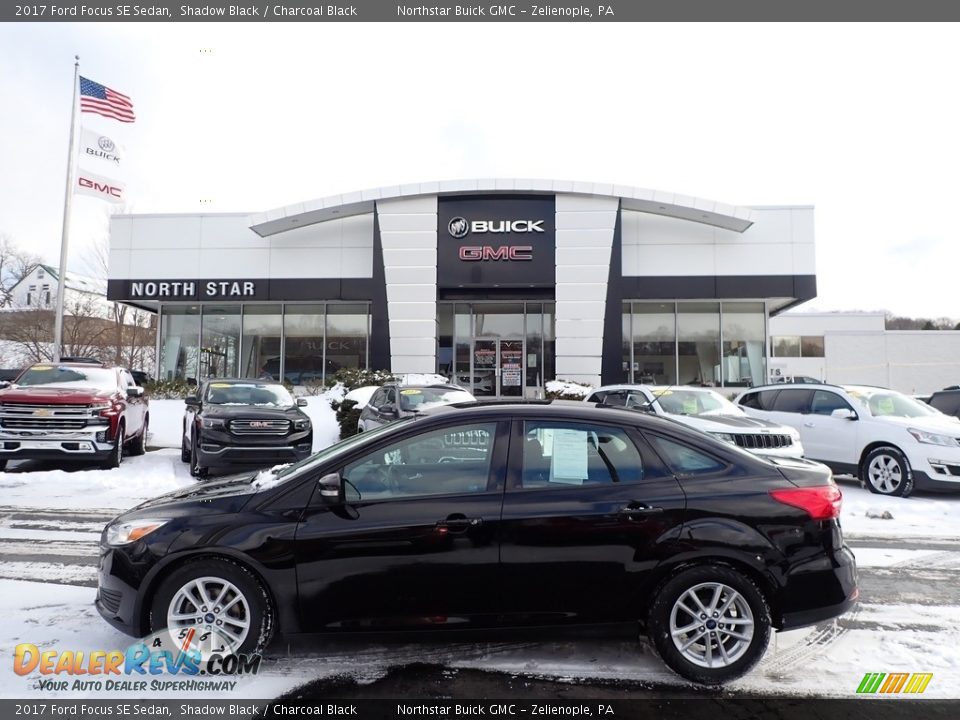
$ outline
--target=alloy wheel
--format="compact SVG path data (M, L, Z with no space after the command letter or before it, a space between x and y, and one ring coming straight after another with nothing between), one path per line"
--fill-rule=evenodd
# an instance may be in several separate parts
M670 636L676 648L686 660L698 666L708 668L722 668L733 664L743 656L749 648L754 635L754 617L746 598L732 587L722 583L710 582L695 585L682 594L673 605L670 616Z
M902 470L897 459L889 455L883 454L876 456L870 461L867 472L869 481L877 490L884 494L894 493L900 486L903 480Z
M194 579L184 584L174 595L167 610L167 629L176 639L180 630L193 628L201 633L201 640L204 632L212 633L228 645L229 652L236 652L249 634L251 619L251 608L246 598L237 586L222 578L208 576Z

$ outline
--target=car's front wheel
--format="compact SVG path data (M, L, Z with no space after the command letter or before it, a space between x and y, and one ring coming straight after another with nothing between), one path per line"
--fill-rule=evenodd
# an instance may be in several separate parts
M116 443L102 466L106 469L114 469L119 467L123 458L123 452L125 437L125 426L122 421L118 427Z
M149 421L149 417L145 417L141 432L131 443L128 451L131 456L137 456L145 454L146 450L147 440Z
M201 464L198 449L198 439L194 434L192 441L190 460L190 471L192 476L198 478L202 479L207 477L209 473L209 468Z
M647 626L648 634L664 662L682 677L698 683L712 685L725 683L744 675L760 660L768 644L771 624L769 607L763 594L753 581L734 569L723 566L701 566L684 570L667 581L659 590L650 609Z
M891 496L908 497L912 492L914 484L907 459L899 449L891 446L882 446L874 449L865 457L861 467L861 480L872 493Z
M164 581L154 596L151 604L150 621L152 633L168 630L175 643L184 635L183 631L196 630L201 640L206 632L225 645L223 653L261 653L270 641L274 626L273 610L269 595L256 576L243 566L230 560L211 558L190 561L172 572Z

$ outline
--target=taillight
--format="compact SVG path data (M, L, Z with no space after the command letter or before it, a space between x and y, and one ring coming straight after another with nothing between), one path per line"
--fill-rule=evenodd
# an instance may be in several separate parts
M774 490L769 493L777 501L806 511L813 520L827 520L839 517L842 503L842 492L834 485Z

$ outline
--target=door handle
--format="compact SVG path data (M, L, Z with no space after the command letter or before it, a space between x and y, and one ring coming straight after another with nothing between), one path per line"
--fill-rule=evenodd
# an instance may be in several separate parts
M620 509L618 514L632 519L664 512L664 507L652 506L642 503L634 502Z
M482 525L483 519L479 517L469 518L460 514L454 514L437 523L436 528L441 534L452 533L462 533L472 528L476 528Z
M802 424L804 425L804 427L812 428L815 427L815 423L811 422L806 422Z

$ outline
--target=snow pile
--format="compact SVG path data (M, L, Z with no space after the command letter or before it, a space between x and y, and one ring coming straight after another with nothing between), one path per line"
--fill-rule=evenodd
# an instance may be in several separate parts
M365 407L374 393L381 388L378 386L366 386L352 390L345 395L343 399L355 402L358 409Z
M916 491L909 498L889 497L874 494L860 487L858 481L841 476L836 479L843 494L841 521L844 533L848 537L875 537L900 539L911 538L936 538L960 540L960 499L955 495L924 494ZM893 522L886 521L885 514L889 514Z
M566 396L575 396L584 398L594 389L590 386L565 380L555 380L547 382L545 388L547 393L549 393Z

